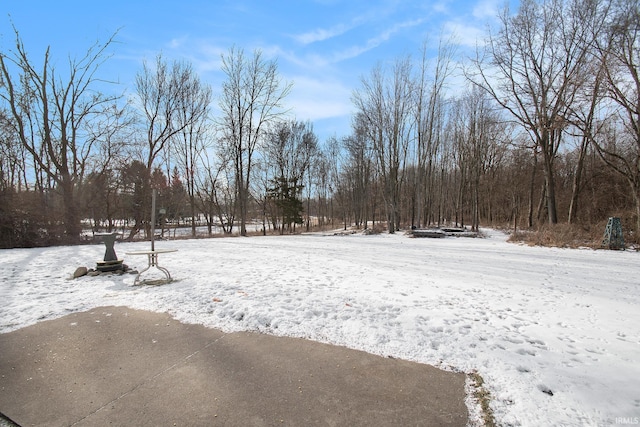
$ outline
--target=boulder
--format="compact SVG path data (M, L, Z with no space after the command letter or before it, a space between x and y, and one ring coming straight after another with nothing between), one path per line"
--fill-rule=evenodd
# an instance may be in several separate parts
M73 279L78 278L84 276L88 273L88 271L87 267L78 267L73 274Z

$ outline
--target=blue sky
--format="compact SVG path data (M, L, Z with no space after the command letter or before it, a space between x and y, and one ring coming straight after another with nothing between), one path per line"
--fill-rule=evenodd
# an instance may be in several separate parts
M153 61L160 52L166 59L189 60L204 81L210 84L217 95L224 77L220 71L220 56L234 45L249 54L259 48L267 58L276 58L281 78L294 84L287 102L293 116L300 120L311 120L321 140L333 135L340 137L350 133L351 93L378 62L393 62L397 57L408 54L418 57L421 45L426 40L435 52L441 33L446 37L455 34L461 57L472 50L476 42L484 37L486 26L492 23L505 0L471 0L467 1L333 0L214 0L150 1L120 0L102 1L0 0L0 48L4 52L13 48L14 38L11 26L13 21L33 61L42 58L47 45L51 47L51 54L59 68L65 67L68 56L79 57L98 40L105 41L117 30L116 42L110 49L112 56L100 71L106 77L119 82L118 91L133 92L135 75L141 70L143 60Z

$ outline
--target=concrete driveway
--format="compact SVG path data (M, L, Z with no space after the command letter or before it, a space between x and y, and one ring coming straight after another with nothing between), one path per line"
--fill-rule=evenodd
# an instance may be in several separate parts
M276 337L257 333L227 333L197 325L182 324L168 315L117 307L101 307L86 312L73 314L0 335L0 412L21 426L277 426L465 426L468 418L464 392L465 374L443 371L427 365L376 356L359 351L300 339Z

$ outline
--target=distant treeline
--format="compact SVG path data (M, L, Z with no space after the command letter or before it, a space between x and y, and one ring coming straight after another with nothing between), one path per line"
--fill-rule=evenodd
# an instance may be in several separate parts
M247 223L261 223L264 232L292 232L319 227L384 226L388 232L436 224L453 224L476 229L482 224L532 229L539 225L562 223L589 225L622 215L626 226L640 232L640 13L634 0L524 0L516 11L501 10L498 25L489 31L474 57L460 58L454 40L439 40L436 47L426 43L416 54L376 65L353 92L354 115L350 134L318 141L311 122L292 119L284 104L294 82L282 81L275 62L258 50L249 55L236 46L221 56L224 80L216 95L187 61L168 61L160 55L138 72L130 99L107 94L100 66L108 59L116 36L90 47L79 59L69 60L68 69L59 70L48 49L37 67L29 57L16 28L14 47L0 54L0 244L2 248L80 243L84 227L112 229L116 224L127 224L127 238L150 233L151 191L156 188L164 219L192 218L192 235L196 235L196 217L229 233L248 234Z

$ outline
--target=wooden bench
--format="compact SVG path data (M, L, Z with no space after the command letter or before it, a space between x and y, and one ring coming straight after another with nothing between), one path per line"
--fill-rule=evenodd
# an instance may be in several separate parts
M412 235L415 237L438 238L442 238L446 237L446 236L445 232L439 229L416 229L412 231Z

